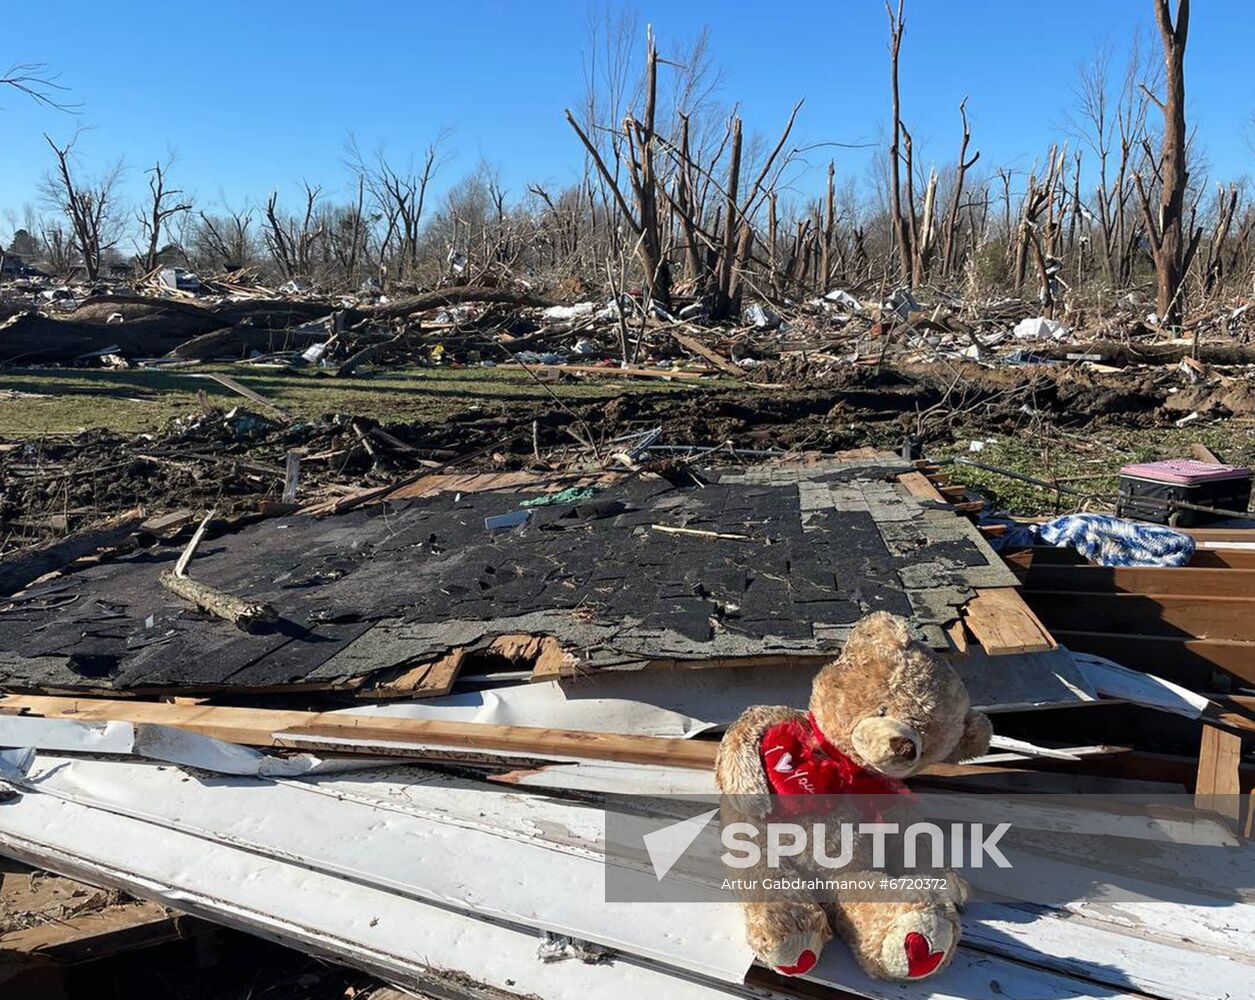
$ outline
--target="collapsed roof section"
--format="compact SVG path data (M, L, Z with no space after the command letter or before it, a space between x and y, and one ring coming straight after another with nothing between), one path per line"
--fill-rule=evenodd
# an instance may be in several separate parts
M945 629L979 590L1015 586L1015 579L968 521L930 499L915 496L897 480L910 465L882 456L799 467L770 466L675 475L675 483L654 475L600 477L600 486L557 492L566 482L514 476L497 489L491 477L461 477L458 490L432 476L418 488L326 518L297 514L246 525L202 544L188 571L194 579L229 595L273 606L279 622L267 631L250 635L189 605L160 586L158 577L176 562L179 545L136 551L29 588L0 617L0 683L11 689L267 688L294 685L327 688L386 684L459 651L491 649L504 636L546 637L555 651L551 673L640 667L661 661L754 661L832 655L861 616L882 609L909 617L920 639L937 650L950 648Z

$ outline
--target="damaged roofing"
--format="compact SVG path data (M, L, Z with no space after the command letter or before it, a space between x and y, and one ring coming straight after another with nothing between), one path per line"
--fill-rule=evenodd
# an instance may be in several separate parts
M179 544L142 550L51 580L0 606L0 686L84 688L342 686L368 674L438 659L456 646L475 650L506 634L551 635L586 668L625 667L660 659L700 659L835 652L858 618L881 609L908 616L922 641L944 650L944 629L978 588L1010 586L1016 581L966 518L908 493L895 479L911 466L880 459L810 466L705 471L682 486L650 475L626 477L584 498L523 508L524 500L547 496L540 484L490 492L446 492L367 506L323 519L299 513L238 528L202 543L188 570L193 578L238 597L271 604L281 621L270 631L251 635L197 610L158 586L158 576L178 559ZM503 515L523 522L491 530L485 521Z

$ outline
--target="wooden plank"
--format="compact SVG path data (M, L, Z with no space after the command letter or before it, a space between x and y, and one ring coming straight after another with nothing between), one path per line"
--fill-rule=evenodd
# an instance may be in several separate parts
M1204 724L1202 734L1195 791L1195 804L1197 808L1216 812L1236 822L1240 820L1241 793L1240 770L1241 737L1211 724Z
M1035 613L1013 588L977 589L975 598L963 608L964 619L969 630L990 656L1051 650L1057 647L1057 643ZM899 481L913 496L948 503L946 497L920 472L900 474Z
M1216 454L1208 447L1200 442L1191 444L1191 452L1195 459L1199 461L1217 464L1224 464ZM1187 359L1187 362L1193 359Z
M236 381L228 376L216 373L205 373L195 376L208 378L237 394L274 412L285 419L290 419L290 414L277 404L260 394Z
M180 939L186 936L175 916L158 904L146 902L114 904L98 911L57 918L48 922L0 935L0 953L37 955L68 965L98 959Z
M1199 638L1250 641L1255 640L1255 599L1177 595L1104 594L1098 593L1025 591L1024 598L1048 626L1054 629L1087 631L1100 624L1103 631Z
M703 768L712 768L717 744L705 741L634 736L530 727L443 722L395 718L354 716L314 712L199 705L176 705L102 699L85 699L11 695L0 698L0 709L53 717L168 725L231 742L264 747L289 746L295 737L308 736L346 740L346 748L358 743L433 745L472 752L478 750L546 755Z
M1248 683L1255 684L1255 643L1231 640L1195 639L1188 637L1088 630L1056 629L1051 632L1062 644L1071 649L1103 656L1129 667L1147 671L1192 688L1205 690L1212 687L1211 675L1214 670L1224 671ZM1095 620L1090 625L1105 625L1103 621Z
M717 744L705 741L632 736L531 727L439 722L369 717L352 727L339 720L333 724L321 723L286 728L274 734L276 745L308 747L311 738L328 741L339 750L357 746L369 753L374 745L384 749L416 744L474 752L478 751L540 756L557 756L591 760L609 760L623 763L660 764L704 770L713 769Z
M674 378L688 380L705 378L711 373L704 371L678 370L634 367L600 366L572 364L531 366L541 371L548 372L627 378L635 377L654 378ZM510 363L497 365L497 370L518 371L526 370L523 365Z
M978 589L976 595L963 609L964 623L989 655L998 655L1043 651L1057 648L1057 643L1037 616L1014 589L1010 588Z
M727 374L739 379L745 377L746 371L714 351L708 348L699 341L675 330L670 330L671 335L674 340L687 350L700 356L714 366Z
M1010 564L1026 568L1031 565L1044 566L1066 565L1077 566L1091 565L1074 550L1066 547L1036 546L1004 554L1003 559ZM1255 569L1255 551L1236 549L1208 549L1200 548L1195 551L1188 568L1210 568Z
M1053 566L1031 566L1024 578L1026 588L1036 591L1100 591L1161 595L1232 597L1246 597L1255 601L1255 569L1235 569L1191 566L1176 568L1147 567Z
M944 498L921 472L911 472L899 475L898 480L908 491L911 495L921 499L935 500L941 502L946 502Z

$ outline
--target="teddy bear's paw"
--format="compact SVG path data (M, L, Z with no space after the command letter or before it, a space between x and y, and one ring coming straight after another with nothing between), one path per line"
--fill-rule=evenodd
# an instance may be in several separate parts
M939 907L908 912L895 919L887 931L880 950L880 967L884 978L904 980L922 979L935 973L947 964L957 947L958 941L957 927Z
M811 934L791 934L779 942L774 942L772 947L763 949L756 957L782 975L793 976L804 975L816 965L825 943L826 936Z
M970 901L971 893L970 885L956 872L947 868L945 872L946 886L945 893L946 897L955 907L961 913Z
M826 942L832 936L825 912L815 905L788 903L783 904L768 904L749 914L749 942L758 960L781 974L793 976L803 975L815 966Z

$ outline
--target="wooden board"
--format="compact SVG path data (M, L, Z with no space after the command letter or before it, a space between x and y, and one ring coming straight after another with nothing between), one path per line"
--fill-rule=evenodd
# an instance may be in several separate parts
M1255 641L1255 601L1241 598L1170 595L1147 596L1136 594L1025 591L1024 598L1047 625L1053 629L1087 631L1101 625L1102 631L1227 640Z
M1042 591L1124 592L1151 595L1181 595L1255 598L1255 569L1238 569L1190 566L1177 568L1147 567L1056 566L1039 565L1030 567L1023 580L1027 589Z
M185 934L181 931L175 916L158 904L143 902L113 904L99 911L62 918L0 935L0 953L38 956L66 964L75 964L181 939Z
M546 372L551 372L626 378L640 377L649 378L675 378L688 380L706 378L710 372L698 371L632 367L602 366L571 364L554 365L526 366ZM497 366L497 370L526 370L525 365L505 363Z
M1014 589L1010 588L978 589L976 595L963 609L964 623L989 655L1000 655L1043 651L1057 648L1057 643L1037 616Z
M1010 564L1024 568L1034 565L1039 566L1092 566L1073 549L1064 547L1035 546L1004 554L1004 560ZM1189 568L1212 568L1255 569L1255 551L1240 549L1221 549L1197 548L1189 564Z
M1178 636L1149 635L1123 632L1055 629L1052 633L1063 645L1079 652L1087 652L1106 657L1131 668L1144 670L1200 690L1212 688L1211 675L1213 670L1221 670L1255 685L1255 643L1230 640L1196 639ZM1095 626L1104 625L1102 621L1096 620L1088 624Z
M435 660L407 667L390 677L380 678L370 675L354 679L352 683L359 686L356 693L359 697L378 698L391 698L396 697L417 698L442 696L450 692L466 658L468 652L460 647Z
M211 379L229 390L259 405L269 409L285 419L290 419L290 414L277 404L251 389L241 384L228 376L216 373L204 373L196 376Z
M1241 785L1239 772L1242 737L1215 726L1206 723L1203 727L1199 756L1198 773L1195 788L1195 803L1198 808L1218 812L1237 823L1240 817L1240 805Z
M944 498L921 472L911 472L899 475L898 480L908 491L912 495L918 498L946 502Z
M736 378L743 378L746 372L735 364L704 345L694 338L672 330L671 335L677 342L686 349L700 356L722 371Z
M270 710L227 706L177 705L118 700L9 695L0 699L0 710L88 721L121 721L172 726L230 742L263 747L290 746L301 737L315 737L321 740L345 739L344 748L369 753L369 745L424 744L469 751L481 750L527 754L570 756L576 758L706 768L712 768L717 744L705 741L620 735L530 727L443 722L397 718L353 716L290 710Z

